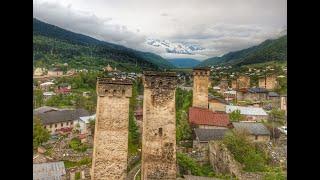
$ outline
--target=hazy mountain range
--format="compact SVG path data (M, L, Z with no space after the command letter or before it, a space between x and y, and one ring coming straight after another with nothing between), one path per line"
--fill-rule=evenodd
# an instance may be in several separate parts
M271 61L287 61L287 35L284 35L277 39L273 39L267 40L256 46L238 51L228 53L220 57L214 57L207 59L202 62L191 58L182 58L166 59L153 53L139 51L119 45L98 40L91 37L69 31L53 25L48 24L34 18L33 21L33 46L34 62L40 61L47 65L58 63L68 63L71 67L78 68L91 68L100 69L108 64L118 67L120 69L138 71L150 69L151 70L162 70L174 68L192 68L196 66L209 66L222 64L235 65L241 66L242 65L259 63ZM168 53L187 54L193 54L198 51L205 50L201 46L184 43L176 43L165 40L148 39L146 43L151 46L165 48Z

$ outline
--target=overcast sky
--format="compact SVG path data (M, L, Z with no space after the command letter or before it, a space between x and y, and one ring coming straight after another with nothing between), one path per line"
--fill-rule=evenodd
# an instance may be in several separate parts
M139 50L154 52L166 58L183 57L195 58L201 60L215 56L220 56L228 52L243 49L258 44L267 39L278 37L287 27L287 0L33 0L33 16L43 21L63 28L75 32L87 35L102 40L122 45ZM148 38L154 39L167 40L174 43L187 43L197 45L205 49L198 52L192 55L185 55L168 53L163 49L154 47L145 43Z

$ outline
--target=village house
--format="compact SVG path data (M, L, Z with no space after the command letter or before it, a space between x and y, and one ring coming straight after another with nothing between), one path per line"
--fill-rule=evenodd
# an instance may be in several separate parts
M234 90L231 90L223 92L223 96L224 96L226 101L229 102L237 98L237 92Z
M197 128L195 129L194 130L194 137L195 135L193 142L193 147L196 148L200 148L207 145L209 142L210 141L220 140L223 139L225 134L228 130L229 129L207 129Z
M278 108L280 107L281 99L279 94L275 92L269 92L267 96L267 98L270 102L271 100L272 107Z
M56 93L52 92L45 92L44 91L43 96L44 101L46 101L52 97L56 95Z
M268 91L264 88L251 88L247 89L243 88L238 90L237 93L236 99L239 101L245 100L258 101L262 101L267 99L267 95Z
M43 91L47 91L52 90L52 87L56 84L50 81L47 82L43 83L42 83L39 85L41 90Z
M225 107L227 104L227 102L223 99L216 97L213 96L209 94L208 98L209 106L209 110L210 110L214 112L225 112Z
M87 110L81 109L61 109L46 107L42 108L39 108L34 110L34 116L40 118L41 121L43 125L51 134L55 134L62 130L64 134L66 129L68 132L74 128L74 121L79 119L80 117L89 116L89 112Z
M270 139L270 132L262 123L252 122L234 122L232 123L235 130L242 131L246 131L249 135L249 139L253 141L254 142L268 142Z
M113 69L109 64L104 68L102 69L106 72L112 72L113 70Z
M75 69L71 69L67 71L67 75L73 75L77 72L76 71Z
M268 118L268 114L261 108L257 107L248 107L240 106L226 105L226 113L228 113L228 114L236 110L240 110L240 114L244 116L245 117L245 121L257 121L266 120Z
M57 94L69 94L71 91L71 85L63 83L62 85L61 83L55 91Z
M39 68L39 67L35 69L33 73L35 77L36 76L41 76L45 75L45 74L47 70L44 68Z
M63 71L58 68L53 68L48 71L48 76L55 77L62 76L63 75Z
M86 92L83 92L82 96L83 94L83 97L90 97L90 94L92 94L88 91L84 91Z
M33 164L33 180L46 180L53 179L57 180L66 179L66 171L65 166L63 161L58 161L60 162L51 162L45 163Z
M79 117L79 119L73 121L73 122L75 129L79 130L79 133L82 134L90 134L90 131L88 131L88 127L90 122L91 121L96 119L96 115L95 114L90 116L85 116Z
M206 129L228 129L231 124L229 120L229 115L224 112L214 112L208 109L195 107L190 107L189 110L189 123L190 123L192 127Z

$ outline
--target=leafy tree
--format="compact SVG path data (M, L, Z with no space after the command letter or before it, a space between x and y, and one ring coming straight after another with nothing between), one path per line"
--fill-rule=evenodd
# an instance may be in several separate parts
M69 147L73 149L74 151L83 152L87 150L87 146L84 144L82 144L80 139L78 138L73 138L69 143Z
M251 142L248 138L248 133L245 131L234 131L231 133L227 133L224 138L223 141L224 143L233 155L236 160L241 163L244 164L244 170L246 171L253 172L260 171L258 172L264 171L267 165L267 157L263 150L262 150L257 146L251 143Z
M183 174L188 174L188 171L191 171L191 174L197 176L203 176L212 177L214 176L214 172L212 170L213 168L207 165L202 166L197 163L194 159L185 154L181 153L177 153L177 161L180 169L180 173Z
M137 82L133 82L132 91L132 97L130 98L129 111L129 142L128 144L130 153L134 154L137 153L137 149L140 144L139 139L140 135L138 131L138 127L135 121L134 112L135 108L137 104L137 100L136 100L138 93L137 86Z
M237 109L238 110L233 111L230 113L229 114L229 119L233 122L235 122L240 121L245 119L245 118L242 114L241 116L241 111Z
M34 90L34 100L33 104L34 102L34 107L36 108L41 107L44 103L43 93L42 90L38 89L36 90Z
M34 117L33 121L33 146L34 148L39 146L43 143L49 140L50 136L50 134L48 130L44 128L42 124L40 119L36 117Z
M188 121L187 113L190 106L191 108L192 104L192 92L190 91L183 90L179 88L177 88L176 91L176 98L175 96L176 102L176 138L178 142L182 140L189 140L192 138L191 135L192 131Z
M269 122L274 122L278 123L282 125L285 124L285 111L278 109L272 109L269 113Z
M91 130L91 134L94 135L95 127L95 118L94 120L90 120L89 123L89 129Z

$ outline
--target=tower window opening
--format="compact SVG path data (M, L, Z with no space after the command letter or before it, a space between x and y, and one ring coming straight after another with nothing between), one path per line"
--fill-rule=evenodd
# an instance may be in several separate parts
M162 132L162 128L159 128L158 132L159 130L159 136L162 136L163 130Z

